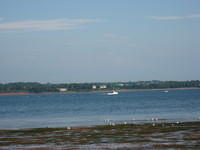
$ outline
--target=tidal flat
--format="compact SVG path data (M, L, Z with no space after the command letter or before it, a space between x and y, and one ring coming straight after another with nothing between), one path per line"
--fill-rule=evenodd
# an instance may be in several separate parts
M24 129L16 130L0 130L0 150L38 150L51 150L56 149L60 150L67 149L65 150L72 149L102 149L109 150L114 149L123 150L134 149L138 150L149 149L156 149L160 150L171 149L176 150L195 149L200 149L200 122L176 122L174 123L156 123L134 124L103 125L99 126L85 127L79 127L47 128Z

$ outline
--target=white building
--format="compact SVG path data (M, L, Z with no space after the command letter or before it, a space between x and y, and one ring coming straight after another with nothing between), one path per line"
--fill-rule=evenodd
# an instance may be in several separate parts
M121 83L117 84L122 87L123 86L125 85Z
M93 84L92 89L96 89L97 88L95 84L94 86Z
M108 87L105 85L100 85L100 87L98 88L102 89L106 89Z
M58 88L59 92L66 92L68 90L65 88L59 88L59 90Z

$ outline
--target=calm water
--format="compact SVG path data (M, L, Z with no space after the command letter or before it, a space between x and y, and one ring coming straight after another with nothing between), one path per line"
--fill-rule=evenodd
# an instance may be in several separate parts
M122 92L117 95L109 96L104 93L94 93L72 94L61 94L39 95L29 95L7 96L0 96L0 129L28 128L45 127L81 126L105 124L111 123L107 121L105 123L105 119L109 119L116 123L119 123L124 121L133 123L142 122L136 120L145 120L149 121L153 118L163 118L168 119L165 121L196 121L200 120L200 90L177 90L166 93L163 91L154 91L132 92Z

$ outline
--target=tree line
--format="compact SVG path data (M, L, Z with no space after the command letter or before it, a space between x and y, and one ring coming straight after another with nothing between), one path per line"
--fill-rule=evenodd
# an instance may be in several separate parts
M5 83L1 83L0 86L0 91L1 93L8 92L28 92L32 93L51 92L58 92L62 91L59 89L66 89L66 91L91 91L106 90L110 90L131 89L152 89L173 88L190 88L194 87L196 88L200 88L200 81L198 80L184 81L162 81L152 80L154 81L150 81L124 82L120 82L100 83L63 83L59 84L51 83L28 82L23 82Z

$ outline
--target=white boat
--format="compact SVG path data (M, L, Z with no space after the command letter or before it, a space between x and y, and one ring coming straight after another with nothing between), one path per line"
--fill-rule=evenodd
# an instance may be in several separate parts
M118 92L113 90L113 92L111 93L107 93L107 95L115 95L120 94Z
M163 92L168 93L168 91L166 90Z

